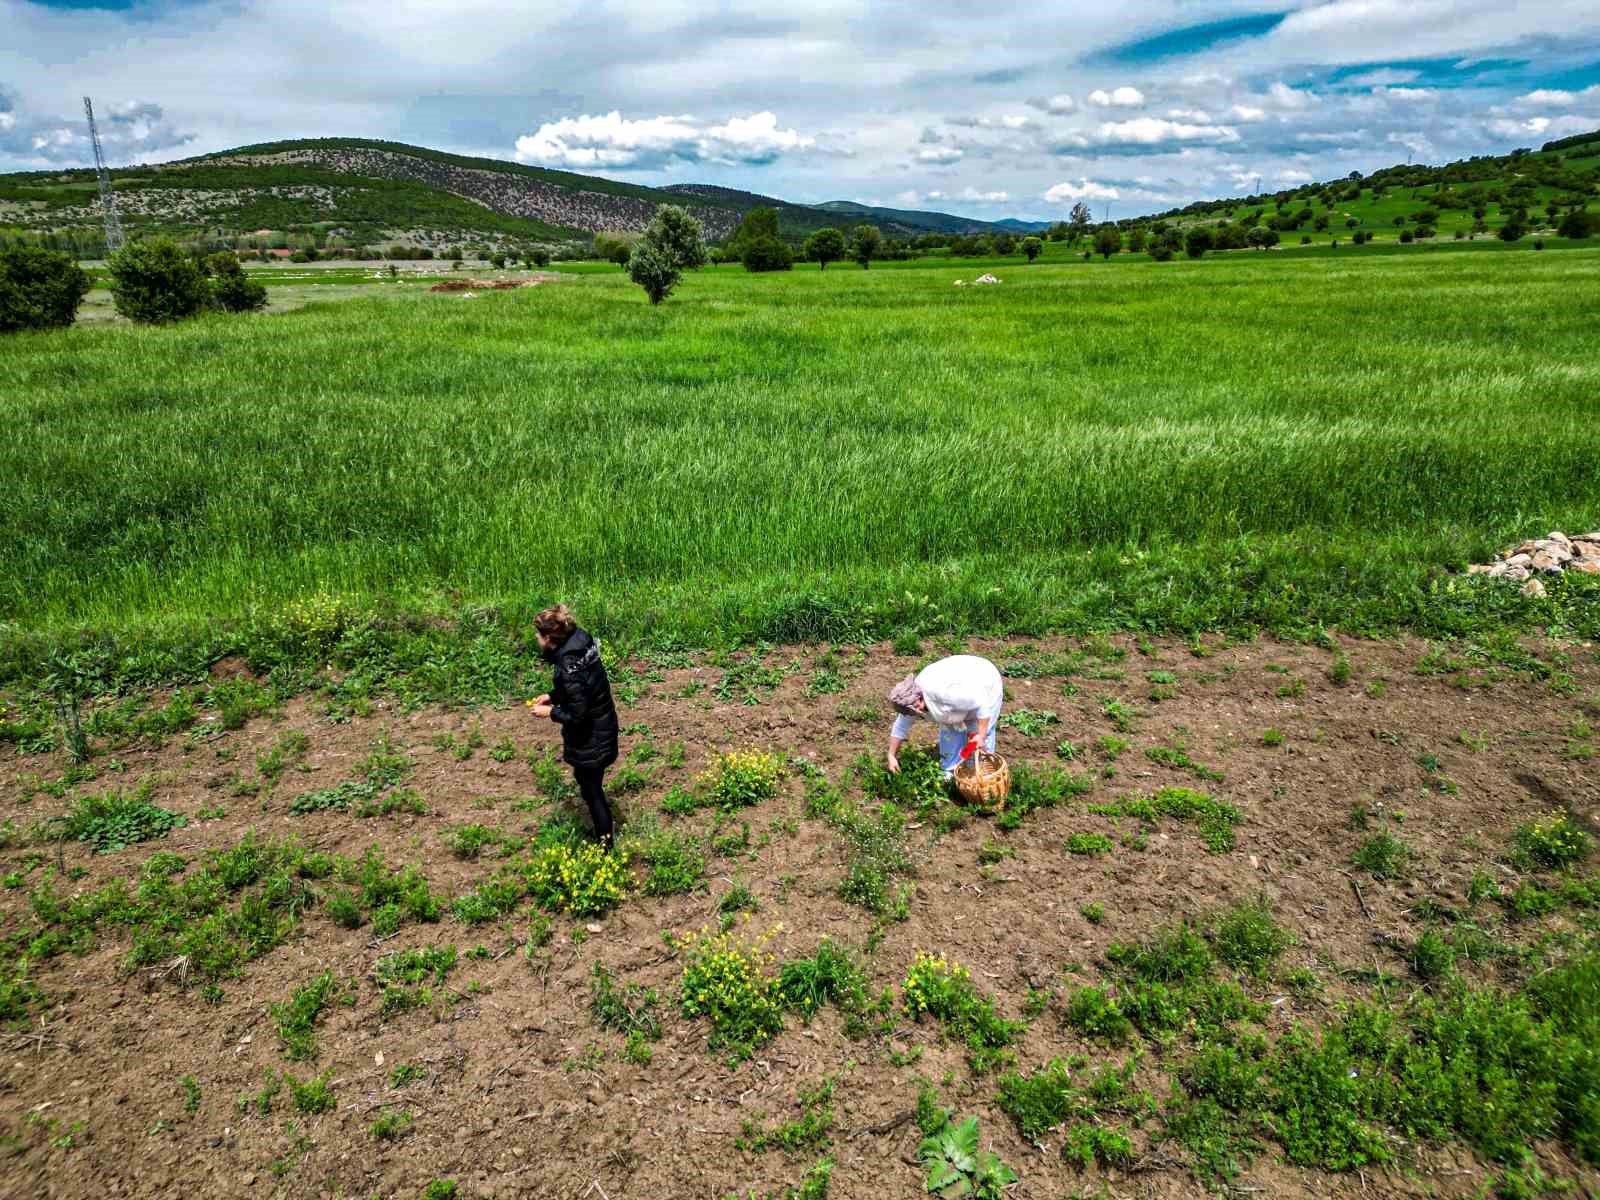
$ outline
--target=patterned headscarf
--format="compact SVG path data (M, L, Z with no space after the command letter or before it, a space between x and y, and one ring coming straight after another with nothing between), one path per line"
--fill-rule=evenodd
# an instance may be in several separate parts
M923 699L922 689L917 685L915 675L908 675L888 692L889 703L899 712L904 715L918 715L915 705Z

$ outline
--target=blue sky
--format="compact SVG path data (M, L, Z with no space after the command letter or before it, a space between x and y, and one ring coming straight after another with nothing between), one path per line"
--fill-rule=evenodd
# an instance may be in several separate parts
M1600 4L1592 0L1320 0L1316 3L1132 0L1099 9L998 0L983 4L792 0L782 6L748 0L543 0L536 6L492 0L228 0L0 0L0 169L36 169L88 161L80 96L92 93L113 163L160 161L258 141L311 136L373 136L647 183L712 182L810 202L844 198L984 216L1060 217L1079 198L1123 216L1206 197L1323 179L1407 160L1446 161L1600 128Z

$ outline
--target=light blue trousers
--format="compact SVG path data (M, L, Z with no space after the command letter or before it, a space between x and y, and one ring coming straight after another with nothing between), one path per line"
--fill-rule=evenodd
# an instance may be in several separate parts
M941 767L947 777L953 774L960 762L960 754L970 736L965 729L960 727L952 728L940 727L938 744ZM986 715L990 722L983 750L993 753L996 746L996 735L1002 704L997 704L992 713Z

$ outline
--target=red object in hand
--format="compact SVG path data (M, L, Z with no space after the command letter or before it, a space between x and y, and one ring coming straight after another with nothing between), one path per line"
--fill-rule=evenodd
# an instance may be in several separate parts
M977 737L973 736L967 741L960 754L960 760L965 761L971 757L975 753L978 748L979 743Z

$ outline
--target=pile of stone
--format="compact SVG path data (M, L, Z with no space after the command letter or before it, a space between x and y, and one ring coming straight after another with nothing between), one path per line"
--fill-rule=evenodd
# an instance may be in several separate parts
M989 285L1002 283L1002 281L991 273L985 273L973 281L976 285Z
M1539 575L1559 575L1567 571L1600 575L1600 530L1573 538L1559 531L1553 531L1545 538L1528 540L1498 556L1491 563L1470 565L1467 572L1524 583L1522 592L1532 595L1544 595L1544 587Z

